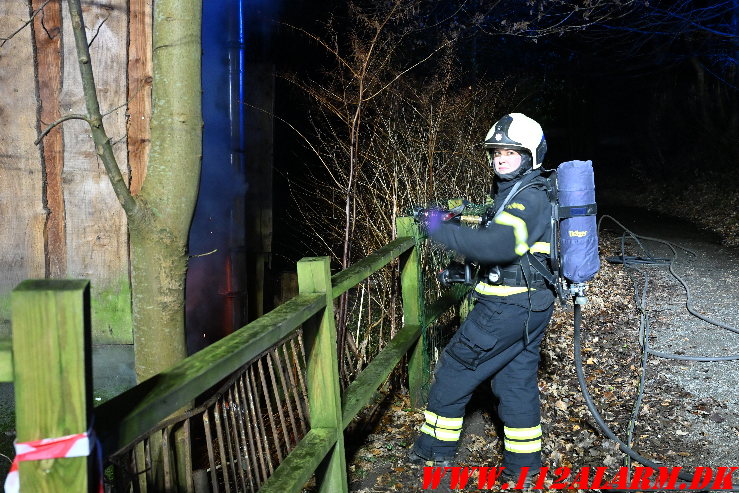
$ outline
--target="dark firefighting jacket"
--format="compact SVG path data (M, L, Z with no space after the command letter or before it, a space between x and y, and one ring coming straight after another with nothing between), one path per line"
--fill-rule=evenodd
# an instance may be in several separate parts
M546 266L550 250L551 232L551 205L547 195L545 182L539 170L533 170L517 180L500 181L495 192L492 206L496 212L518 181L522 182L514 196L507 204L504 209L482 228L472 228L453 223L443 223L435 230L430 232L431 239L442 244L464 256L467 260L479 263L484 274L490 266L499 266L507 270L515 270L529 252L537 256ZM475 296L528 307L535 311L547 309L554 301L553 291L539 278L538 282L528 283L528 288L520 283L497 285L487 284L484 277L475 285Z

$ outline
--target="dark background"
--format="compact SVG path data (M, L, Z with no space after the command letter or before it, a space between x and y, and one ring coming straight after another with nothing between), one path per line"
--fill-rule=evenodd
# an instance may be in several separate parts
M661 182L679 182L696 178L707 179L732 189L736 185L739 135L736 61L739 50L738 31L739 1L632 2L632 8L619 10L615 2L603 2L592 23L546 2L425 2L418 14L429 22L451 17L462 26L457 52L460 75L459 86L474 85L506 78L514 97L500 115L490 115L490 125L506 112L524 112L542 123L549 146L545 166L551 167L570 159L592 159L595 165L597 185L603 197ZM298 72L317 79L330 64L323 50L300 33L279 27L274 53L278 72ZM282 22L320 34L324 22L333 17L335 26L349 25L347 1L320 2L305 0L292 2L278 10ZM276 125L276 170L297 174L310 158L290 130ZM304 128L308 107L294 87L277 81L276 113ZM533 21L528 31L506 34L491 34L506 19L509 25L517 19ZM289 211L290 197L279 197L287 185L276 177L275 196L278 203ZM537 33L560 21L565 26L586 26L543 36ZM528 4L542 4L548 16L536 22ZM475 26L470 17L483 11L483 20ZM420 78L428 76L423 65L413 73ZM432 39L435 33L419 34L419 39Z
M455 32L456 86L481 88L503 79L508 103L488 119L490 125L505 113L522 112L542 123L548 144L545 168L573 159L593 160L600 203L671 187L677 190L697 181L717 191L733 191L739 181L737 172L739 125L737 74L739 1L616 2L484 1L463 2L421 1L412 23L422 27L399 52L409 60L425 56L444 33ZM190 254L217 253L192 259L188 280L188 329L191 351L203 346L255 317L248 284L254 279L253 264L265 261L265 310L270 308L280 287L278 280L301 256L326 254L319 245L305 241L306 231L295 210L305 205L289 194L289 182L318 165L296 132L311 133L311 100L287 78L292 77L322 82L333 68L331 57L305 31L345 48L356 24L345 0L227 0L204 3L203 68L204 152L200 195L191 235ZM270 251L265 253L249 224L255 201L271 204L273 223ZM422 86L437 70L433 59L408 73ZM271 121L250 120L249 102L270 106ZM271 184L263 185L263 176L257 177L250 160L272 169ZM205 312L203 306L223 306L221 313ZM371 10L373 2L356 2ZM587 4L594 6L591 10L574 10Z

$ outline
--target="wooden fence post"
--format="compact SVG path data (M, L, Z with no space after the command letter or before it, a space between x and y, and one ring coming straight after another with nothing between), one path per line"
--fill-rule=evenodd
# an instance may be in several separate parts
M2 340L0 340L0 382L13 382L13 372L12 349L12 339Z
M423 292L423 282L418 243L417 245L400 257L400 270L404 325L416 325L421 327L421 336L411 351L408 366L409 390L412 407L420 408L426 403L429 378L429 362L426 353L426 333L423 326L424 305ZM396 217L397 237L407 236L415 238L419 238L419 229L412 217Z
M91 407L91 392L89 282L85 280L27 280L18 285L12 293L12 331L17 441L24 442L81 433L88 430ZM21 492L31 492L87 491L91 473L87 457L20 462L19 467Z
M310 411L310 428L328 428L336 430L336 442L317 472L321 493L340 493L348 491L348 486L342 420L341 394L338 369L337 340L333 305L330 262L329 257L314 257L301 259L297 264L299 294L326 293L326 308L312 319L303 324L303 331L307 362L307 386Z

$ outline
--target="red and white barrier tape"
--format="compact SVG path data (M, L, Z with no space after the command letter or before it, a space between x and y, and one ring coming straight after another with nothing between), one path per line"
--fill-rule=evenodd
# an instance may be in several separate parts
M18 464L23 461L33 461L51 459L82 457L88 457L95 446L99 446L93 436L92 440L89 433L85 432L56 438L51 438L14 444L16 455L6 479L4 487L5 493L20 493L20 479L18 469ZM102 475L100 473L99 493L103 493ZM102 463L97 466L102 468Z

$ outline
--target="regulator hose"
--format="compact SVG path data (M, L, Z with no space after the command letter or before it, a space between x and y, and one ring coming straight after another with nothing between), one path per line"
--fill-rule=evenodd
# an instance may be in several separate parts
M587 388L582 362L581 345L581 330L580 326L582 320L581 305L575 302L574 309L574 357L577 376L583 397L588 408L596 422L608 438L618 443L620 450L638 462L654 469L661 467L656 463L644 457L635 451L624 442L616 436L600 415ZM690 482L693 478L692 475L681 471L678 476L682 480Z

